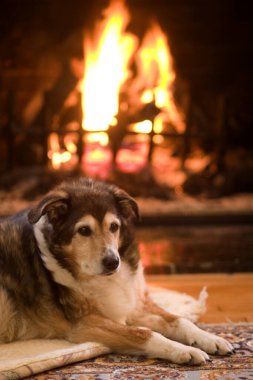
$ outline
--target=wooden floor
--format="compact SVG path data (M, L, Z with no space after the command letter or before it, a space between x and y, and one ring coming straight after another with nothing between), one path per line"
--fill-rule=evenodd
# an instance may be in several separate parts
M207 286L208 295L207 304L207 313L201 318L201 322L211 323L234 322L253 322L253 273L239 273L237 274L204 274L170 275L150 275L146 276L147 281L150 285L180 291L198 298L198 296L203 286Z

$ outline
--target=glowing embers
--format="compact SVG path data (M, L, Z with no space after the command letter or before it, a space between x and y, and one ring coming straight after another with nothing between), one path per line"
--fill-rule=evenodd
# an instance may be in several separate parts
M88 133L84 135L83 140L84 146L84 150L82 160L82 166L86 174L93 176L98 176L104 180L109 174L111 169L112 161L112 152L109 146L108 135L104 132L99 132L97 133Z
M133 172L141 170L147 162L147 158L149 146L149 138L147 135L139 134L135 136L131 135L127 136L123 141L122 148L120 149L116 159L116 164L119 169L123 172Z
M104 132L104 143L100 138L102 133L97 134L89 133L85 135L85 150L82 163L84 169L87 174L100 177L105 179L110 173L114 165L122 172L135 172L141 170L145 165L148 151L148 136L143 134L133 135L129 135L125 138L114 162L112 150L106 140L107 134Z
M50 133L48 140L48 158L50 159L52 167L55 169L65 169L70 170L76 167L78 160L77 150L78 144L78 136L74 133L69 133L65 135L60 135L56 133Z

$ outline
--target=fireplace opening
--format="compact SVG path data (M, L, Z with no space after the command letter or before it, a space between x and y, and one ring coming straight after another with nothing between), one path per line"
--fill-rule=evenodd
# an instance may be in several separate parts
M186 1L143 0L107 0L63 2L59 0L32 1L4 0L1 6L0 27L0 181L1 215L9 214L24 207L64 178L86 175L116 183L140 200L144 216L143 224L179 224L206 223L238 224L252 221L253 164L252 51L252 25L248 6L229 1L197 1L192 4ZM247 257L245 270L253 265ZM241 230L235 228L235 234L240 240ZM253 248L250 237L245 246ZM225 229L225 241L230 233ZM236 252L234 266L239 261ZM217 233L217 245L221 239ZM245 236L250 234L247 226ZM165 235L172 236L168 230Z

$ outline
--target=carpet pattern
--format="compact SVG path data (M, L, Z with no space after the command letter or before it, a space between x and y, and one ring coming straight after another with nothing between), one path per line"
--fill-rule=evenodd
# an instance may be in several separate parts
M213 356L212 361L202 366L197 367L189 366L181 366L169 363L163 360L155 359L150 359L143 357L119 355L110 354L70 365L46 372L38 375L27 377L27 379L40 380L163 380L167 379L184 380L253 380L253 324L240 324L201 325L201 327L208 331L228 339L236 349L236 353L231 356L221 357Z

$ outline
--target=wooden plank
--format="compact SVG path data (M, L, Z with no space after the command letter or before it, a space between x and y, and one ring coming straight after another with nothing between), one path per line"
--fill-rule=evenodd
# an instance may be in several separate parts
M253 273L237 273L235 274L209 274L163 275L148 275L146 276L148 284L150 285L178 291L197 297L204 286L206 286L209 296L207 302L207 313L201 318L201 322L212 323L239 322L253 322Z

